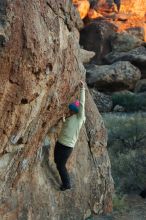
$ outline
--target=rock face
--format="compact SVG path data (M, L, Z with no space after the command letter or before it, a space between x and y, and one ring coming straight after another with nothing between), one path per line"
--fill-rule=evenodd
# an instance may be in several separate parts
M111 196L113 188L113 184L110 171L110 163L106 147L107 140L105 128L101 117L87 89L86 100L86 124L81 131L80 137L78 142L68 164L68 168L74 183L72 191L62 193L58 189L60 181L53 160L53 148L60 129L62 114L66 114L68 103L74 99L78 94L77 88L79 80L85 78L85 71L80 58L79 38L78 29L83 25L70 1L63 1L59 0L55 2L51 0L38 0L34 1L0 1L0 7L1 28L0 37L0 65L1 69L0 80L0 116L0 138L1 142L0 151L0 219L16 220L17 219L42 220L83 219L89 215L92 211L97 214L104 212L110 212L112 208L112 200ZM49 148L43 147L43 140L48 132Z
M87 83L89 86L93 86L97 88L100 91L115 91L113 90L117 91L119 90L128 88L129 89L133 89L137 81L140 79L141 75L139 69L132 65L130 62L126 61L124 62L120 61L110 65L106 65L98 66L93 64L91 65L86 65L87 75Z

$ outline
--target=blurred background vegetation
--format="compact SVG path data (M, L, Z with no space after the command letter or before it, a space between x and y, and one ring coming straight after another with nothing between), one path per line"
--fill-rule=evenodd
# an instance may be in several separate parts
M106 126L108 130L108 150L111 162L112 170L112 174L115 184L115 189L119 196L122 192L124 194L142 190L146 185L146 113L142 113L137 113L113 113L103 114L104 121Z

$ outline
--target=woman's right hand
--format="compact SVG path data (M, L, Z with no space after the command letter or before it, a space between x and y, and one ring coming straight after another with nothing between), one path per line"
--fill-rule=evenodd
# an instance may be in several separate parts
M81 79L79 85L82 89L84 87L84 83Z

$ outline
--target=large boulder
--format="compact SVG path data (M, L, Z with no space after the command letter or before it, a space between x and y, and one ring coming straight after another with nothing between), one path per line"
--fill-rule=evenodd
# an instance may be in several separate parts
M111 111L113 106L112 97L109 95L102 93L95 89L90 89L90 92L97 107L100 113L101 112L109 112Z
M121 32L123 33L118 33L114 34L111 38L111 43L112 51L115 52L125 52L133 49L137 47L142 46L140 45L144 42L143 41L134 36L129 34L125 32Z
M126 28L126 32L127 32L131 35L132 35L141 40L144 41L145 37L145 31L144 27L131 27L127 29Z
M126 61L120 61L111 65L107 65L99 66L93 64L87 65L86 66L86 76L87 84L91 87L95 87L100 91L114 91L126 89L133 89L135 86L136 82L140 79L141 75L140 71L137 67L133 66L130 62Z
M94 51L96 54L92 60L92 63L99 64L103 63L102 62L102 58L111 51L110 38L111 35L113 35L117 29L113 24L110 24L110 23L103 20L95 20L84 27L80 32L80 45L86 50L90 51Z
M141 70L142 76L144 79L146 76L146 48L144 46L140 46L142 47L139 47L127 52L112 52L106 55L105 57L105 61L109 64L111 64L117 61L129 61L133 64L135 65Z
M18 219L41 220L84 219L93 211L97 213L112 211L112 193L113 183L110 170L110 163L106 147L107 141L107 136L103 121L87 89L86 98L86 124L81 131L80 137L68 164L68 168L74 183L73 190L66 192L60 192L59 189L60 180L54 163L53 156L54 146L57 139L61 123L62 115L68 113L68 103L73 100L78 96L78 81L85 78L85 70L80 59L79 34L78 29L81 28L82 22L76 12L70 1L66 1L38 0L33 2L28 0L22 1L0 1L0 18L3 18L2 30L3 40L0 44L0 66L1 70L0 79L0 144L0 219L14 220ZM47 133L49 141L44 144L50 146L47 148L42 146Z

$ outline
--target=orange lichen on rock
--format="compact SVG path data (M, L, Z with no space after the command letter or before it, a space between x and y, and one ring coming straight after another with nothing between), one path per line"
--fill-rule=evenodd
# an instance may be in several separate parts
M108 21L117 25L119 33L120 32L125 30L128 28L142 27L144 29L145 33L145 42L146 40L146 1L144 0L128 0L130 1L125 0L121 0L120 5L120 10L117 11L115 4L113 2L111 5L105 0L99 0L95 6L91 8L89 1L87 0L72 0L74 5L76 6L79 12L81 19L83 19L87 17L91 19L104 18L108 18Z
M133 0L129 1L123 0L121 3L121 7L120 12L121 14L125 14L127 17L127 21L122 23L123 22L116 22L117 26L118 24L119 31L122 31L128 28L135 27L140 27L144 28L145 34L144 40L146 41L146 1L144 0L139 0L135 1Z
M103 17L103 15L102 14L97 12L97 11L93 9L89 9L88 13L88 17L92 19Z

